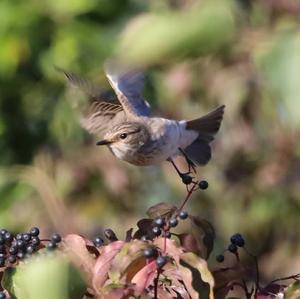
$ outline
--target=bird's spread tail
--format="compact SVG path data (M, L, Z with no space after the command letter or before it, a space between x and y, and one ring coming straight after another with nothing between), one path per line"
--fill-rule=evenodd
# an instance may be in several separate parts
M201 118L196 119L186 122L186 129L195 131L199 133L198 138L190 145L184 150L187 156L194 162L199 165L203 165L207 164L211 157L211 149L209 144L214 138L214 136L218 131L220 127L223 117L225 107L226 106L222 105Z

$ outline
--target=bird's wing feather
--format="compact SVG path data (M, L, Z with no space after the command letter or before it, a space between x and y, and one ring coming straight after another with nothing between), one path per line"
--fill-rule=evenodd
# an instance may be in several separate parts
M148 102L143 98L141 94L144 87L144 74L140 72L136 71L123 72L117 72L113 71L112 65L107 65L106 70L106 75L120 102L126 114L136 116L150 116L150 106Z
M223 117L225 107L226 106L222 105L204 116L195 120L187 121L186 125L186 129L195 131L199 134L196 140L190 145L184 149L187 156L194 162L199 165L206 165L211 158L211 149L209 144L214 138L214 136L218 131L220 127Z
M99 87L94 84L90 81L77 75L62 70L69 81L72 87L78 88L84 95L83 104L82 102L79 108L80 110L80 122L83 128L85 128L89 133L96 134L104 135L110 127L120 122L125 121L126 117L125 113L123 109L118 100L108 99L104 99L109 97L108 92L103 90Z

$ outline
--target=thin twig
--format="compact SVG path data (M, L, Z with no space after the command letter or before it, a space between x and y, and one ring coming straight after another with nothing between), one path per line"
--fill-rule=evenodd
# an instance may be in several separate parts
M154 299L158 299L157 294L158 296L157 292L158 294L157 290L158 292L158 284L160 272L159 268L157 271L157 276L154 280Z

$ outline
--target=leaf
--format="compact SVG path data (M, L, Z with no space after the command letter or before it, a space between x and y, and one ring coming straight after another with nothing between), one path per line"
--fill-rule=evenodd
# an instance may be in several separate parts
M174 205L169 203L161 202L163 203L159 203L149 208L146 213L150 218L154 219L159 217L163 217L170 218L172 215L177 209L178 208Z
M78 267L84 274L85 278L87 281L91 281L93 273L93 269L96 261L95 259L90 253L87 247L88 246L90 246L90 241L85 239L82 237L78 235L74 234L68 234L64 239L64 250L72 261L76 267Z
M194 228L196 232L194 234L196 238L196 239L200 241L199 248L201 257L207 260L209 256L213 249L215 237L215 231L212 225L206 220L196 216L190 216Z
M289 286L288 287L285 293L284 299L299 299L300 297L300 281L296 281Z
M24 298L24 295L23 294L25 290L19 287L17 269L15 268L8 267L10 268L6 268L3 274L1 284L3 288L4 289L8 291L12 299L23 298Z
M153 282L153 281L156 274L157 267L156 262L155 260L151 262L144 267L138 272L136 274L133 278L131 282L135 284L135 289L139 295L140 294Z
M286 287L287 286L276 284L277 283L273 283L258 291L257 295L257 299L273 299L278 298L280 297L276 297L281 294L283 295L283 292ZM286 298L285 296L284 298Z
M196 254L190 253L184 253L180 255L180 259L178 265L179 270L182 276L183 281L192 299L213 299L213 291L214 281L212 275L208 269L206 261L200 258Z
M117 253L112 262L111 267L109 271L109 277L112 283L121 284L129 283L133 277L139 270L145 266L146 260L143 255L143 250L150 246L147 243L139 240L133 240L132 242L124 244L121 250Z
M124 241L115 241L103 247L102 247L100 256L98 258L94 266L93 271L92 283L93 287L98 294L100 293L100 289L104 284L108 276L108 272L110 269L114 258L118 253L121 249L125 243Z
M190 252L192 252L196 254L199 254L199 248L197 240L196 240L192 234L182 233L184 234L179 234L178 237L180 241L181 246L183 247L185 251Z
M152 226L153 220L151 219L146 218L139 220L137 223L138 229L135 233L133 237L135 239L140 239L142 236L146 236L153 240L154 236L154 235L152 231Z

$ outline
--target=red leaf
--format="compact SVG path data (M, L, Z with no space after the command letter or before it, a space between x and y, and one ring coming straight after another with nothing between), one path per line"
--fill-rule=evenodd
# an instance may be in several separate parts
M108 275L108 272L111 266L112 262L114 258L118 253L121 249L125 243L124 241L115 241L103 247L102 248L100 256L99 256L93 269L93 273L92 284L96 292L99 293L100 288L102 287L106 280Z

